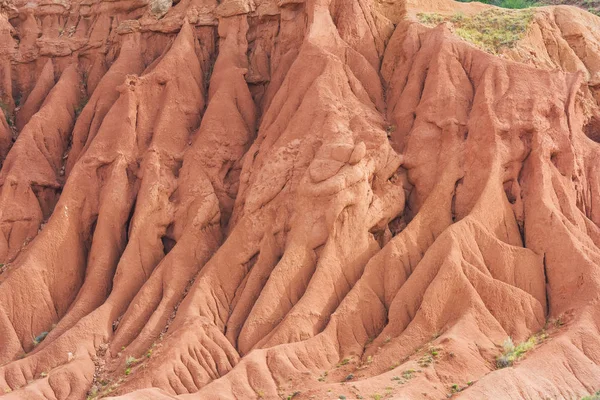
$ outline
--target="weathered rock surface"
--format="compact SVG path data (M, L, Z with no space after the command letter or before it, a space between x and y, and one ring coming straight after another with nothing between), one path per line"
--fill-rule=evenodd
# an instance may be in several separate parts
M368 398L577 399L600 388L600 18L571 7L538 8L522 41L496 55L485 53L455 35L451 23L429 28L416 21L418 12L477 14L490 6L441 0L324 0L34 1L0 2L0 397L8 399L278 399ZM506 368L499 368L509 338L525 351Z

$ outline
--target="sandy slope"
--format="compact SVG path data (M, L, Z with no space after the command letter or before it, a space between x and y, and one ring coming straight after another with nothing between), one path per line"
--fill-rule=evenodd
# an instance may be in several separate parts
M374 2L367 0L203 0L28 1L0 2L0 100L6 116L0 125L0 346L0 391L5 399L89 399L113 396L123 399L359 399L443 399L449 396L471 399L578 399L600 387L600 18L571 7L537 8L527 33L515 47L492 56L454 35L452 23L427 28L414 18L420 12L477 14L489 7L443 0ZM509 368L496 367L508 337L517 345L530 339L531 347Z

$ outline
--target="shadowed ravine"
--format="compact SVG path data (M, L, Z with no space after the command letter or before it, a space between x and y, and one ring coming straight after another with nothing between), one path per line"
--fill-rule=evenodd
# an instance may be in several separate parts
M51 400L115 398L124 399L467 399L580 399L600 388L600 18L571 6L534 8L527 16L529 25L519 40L491 55L465 40L450 17L457 11L465 19L494 8L448 0L374 2L370 0L39 0L0 1L0 395L4 399ZM423 13L434 13L442 24L423 24ZM511 339L516 357L508 359Z

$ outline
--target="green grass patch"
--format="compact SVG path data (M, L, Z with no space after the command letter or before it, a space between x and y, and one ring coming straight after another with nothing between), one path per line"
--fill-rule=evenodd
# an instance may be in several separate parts
M536 5L536 2L529 0L476 0L479 2L492 5L499 7L511 9L522 9L531 7ZM468 3L474 0L459 0L457 1Z
M456 34L463 39L483 50L493 54L498 54L502 49L514 47L516 43L524 37L531 22L534 14L532 10L523 10L491 9L477 14L468 16L460 12L453 15L442 15L434 13L420 13L416 15L420 22L428 26L436 26L443 22L451 22L454 26Z

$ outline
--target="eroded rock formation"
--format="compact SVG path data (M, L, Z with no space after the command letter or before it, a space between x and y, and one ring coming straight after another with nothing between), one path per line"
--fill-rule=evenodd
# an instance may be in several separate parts
M205 399L440 398L495 399L579 398L600 388L600 18L573 7L535 8L530 28L518 43L499 54L488 54L455 35L451 21L427 28L414 17L422 12L477 14L491 7L448 0L408 1L335 0L19 1L1 3L0 24L0 263L0 394L7 399L90 399L114 396L123 399L201 398ZM512 339L519 354L503 363Z

